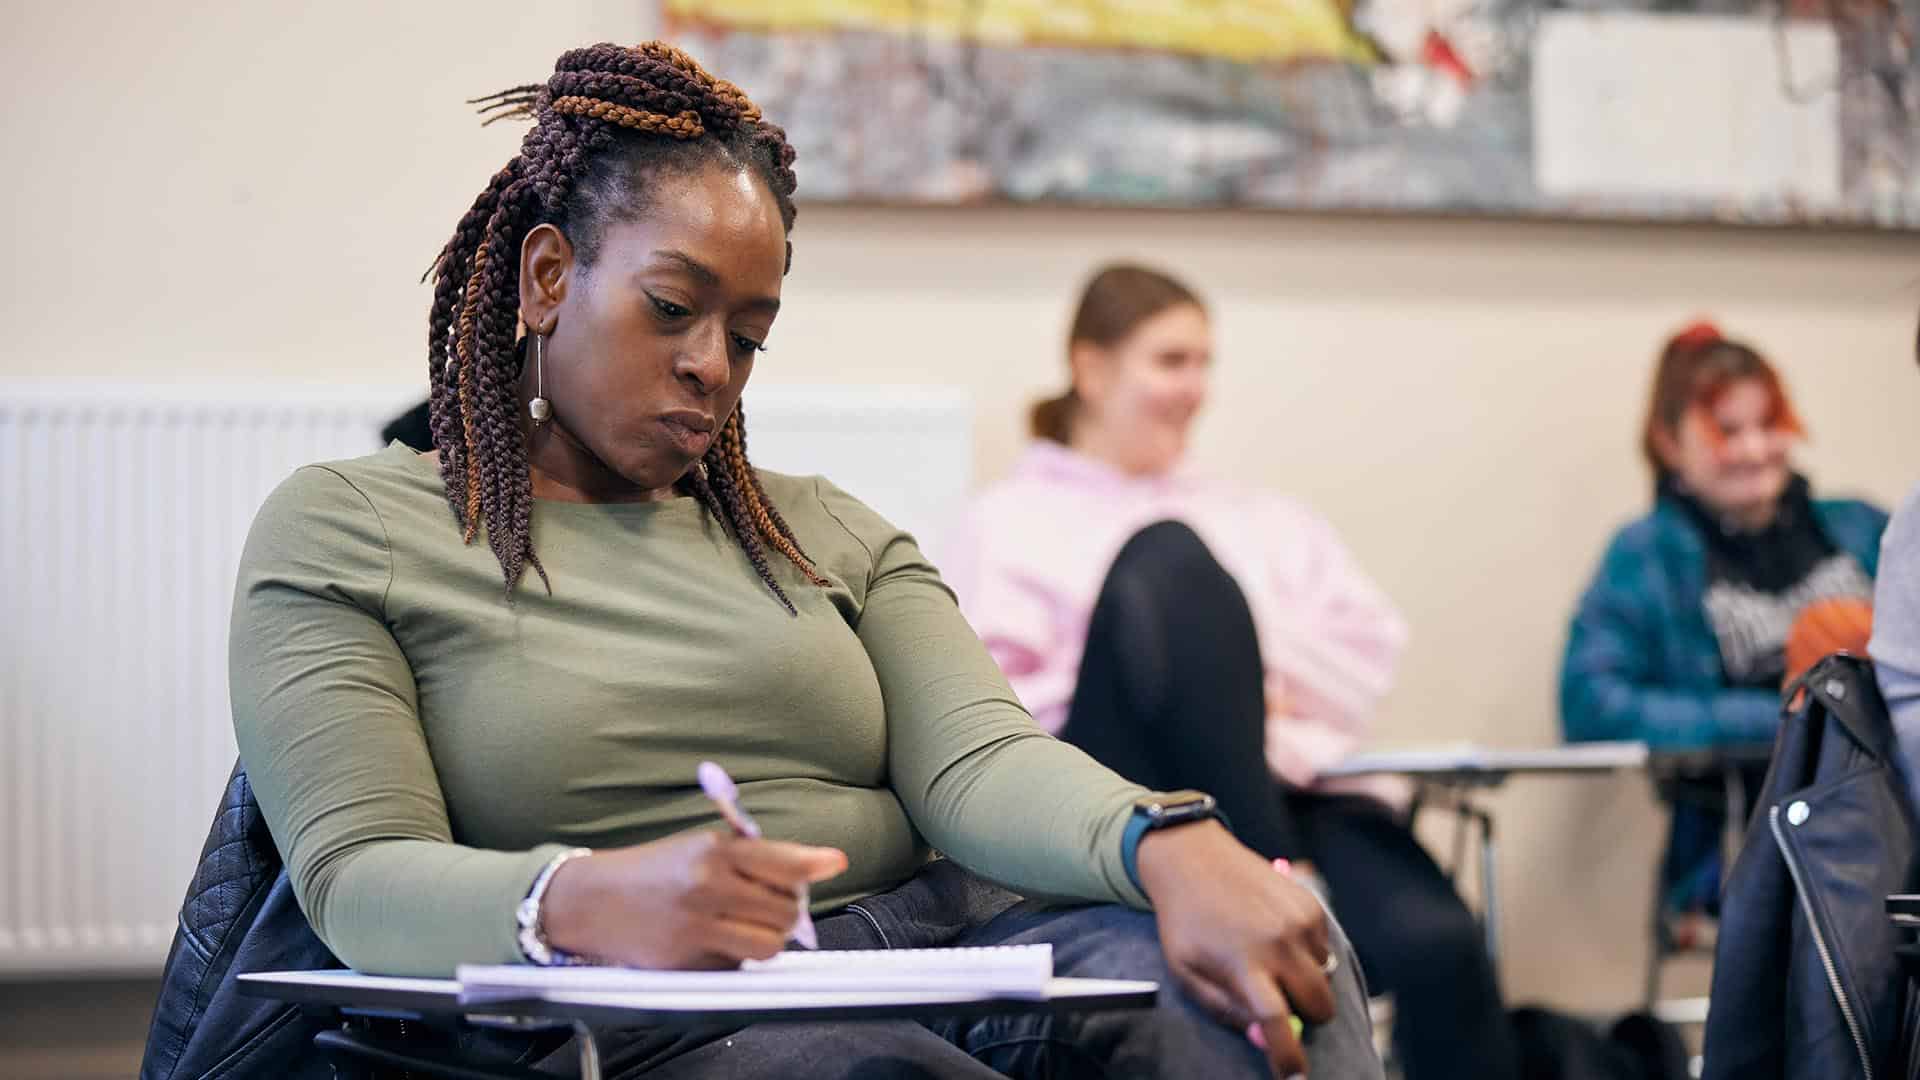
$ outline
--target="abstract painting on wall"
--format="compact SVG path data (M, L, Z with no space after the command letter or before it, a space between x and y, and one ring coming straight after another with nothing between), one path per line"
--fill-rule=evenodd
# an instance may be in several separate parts
M1626 0L1573 0L1574 6L1509 0L658 0L664 33L747 90L796 144L804 196L812 200L946 204L1047 201L1171 207L1222 206L1843 225L1920 229L1920 54L1912 35L1920 0L1663 0L1655 11Z

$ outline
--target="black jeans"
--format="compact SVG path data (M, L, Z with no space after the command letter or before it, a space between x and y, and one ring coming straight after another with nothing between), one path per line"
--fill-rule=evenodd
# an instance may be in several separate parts
M1184 994L1166 968L1152 915L1113 904L1061 907L1022 900L949 861L938 861L902 885L815 920L823 949L863 949L1052 944L1056 975L1155 980L1162 986L1156 1006L1147 1010L1041 1015L1002 1015L922 1024L904 1020L859 1023L760 1025L738 1030L612 1031L600 1035L605 1075L613 1077L791 1080L798 1077L832 1077L844 1080L1042 1078L1267 1077L1266 1061L1243 1036L1215 1022ZM1308 1029L1304 1042L1315 1077L1379 1080L1383 1072L1373 1049L1360 976L1347 970L1333 980L1338 1016ZM542 1070L561 1076L576 1075L577 1051L571 1044L542 1063ZM1349 961L1355 956L1336 928L1332 948Z
M1518 1078L1517 1049L1478 925L1439 867L1387 808L1365 797L1320 795L1288 788L1273 779L1266 765L1263 672L1252 614L1237 584L1191 529L1174 521L1144 528L1121 549L1097 600L1064 737L1131 780L1158 790L1196 788L1214 794L1239 839L1265 856L1310 860L1329 885L1335 912L1348 932L1373 990L1395 996L1395 1044L1410 1080Z

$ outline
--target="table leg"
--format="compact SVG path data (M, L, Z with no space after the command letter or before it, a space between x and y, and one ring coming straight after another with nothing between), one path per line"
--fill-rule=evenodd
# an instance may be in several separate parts
M1722 848L1722 884L1730 871L1734 860L1743 844L1748 822L1748 797L1744 775L1738 765L1729 763L1723 775L1726 809L1726 826L1723 831Z
M1454 885L1457 891L1459 884L1459 877L1464 867L1471 826L1470 813L1464 795L1459 792L1451 792L1450 796L1455 819L1452 854L1448 874L1450 883Z
M1497 853L1491 813L1476 805L1468 796L1465 790L1441 785L1421 785L1422 803L1431 801L1429 796L1444 795L1455 818L1452 857L1446 870L1449 882L1458 889L1472 832L1477 826L1479 833L1480 878L1479 885L1482 929L1488 954L1497 967L1499 956L1499 903L1497 893Z
M579 1066L580 1080L602 1080L601 1063L596 1040L592 1031L584 1022L575 1021L573 1027L579 1043Z
M1650 955L1646 974L1643 1001L1645 1009L1650 1012L1659 1001L1668 949L1667 929L1665 923L1665 895L1658 868L1656 868L1651 911Z
M1491 813L1477 807L1466 807L1467 811L1479 825L1481 836L1481 868L1482 918L1486 950L1497 971L1499 960L1499 928L1500 910L1497 893L1496 847Z

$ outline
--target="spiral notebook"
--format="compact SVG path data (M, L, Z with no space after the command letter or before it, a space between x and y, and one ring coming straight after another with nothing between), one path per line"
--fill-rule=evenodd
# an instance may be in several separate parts
M914 992L961 992L985 996L1045 998L1053 972L1051 945L1034 945L933 949L787 951L765 961L746 961L739 970L719 971L658 970L608 966L536 967L521 965L461 965L455 972L463 1001L499 1000L583 993L663 992L724 993L883 991Z

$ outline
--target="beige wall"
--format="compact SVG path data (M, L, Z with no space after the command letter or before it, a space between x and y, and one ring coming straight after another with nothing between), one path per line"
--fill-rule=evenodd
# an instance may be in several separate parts
M1816 436L1804 459L1820 487L1892 501L1920 475L1920 379L1911 351L1920 293L1920 241L1880 236L1180 213L1025 210L911 211L804 206L787 306L759 377L787 382L958 382L976 395L979 474L995 477L1018 450L1022 404L1056 384L1068 293L1093 261L1119 255L1155 259L1187 275L1216 302L1221 351L1217 397L1197 447L1201 465L1305 496L1329 515L1408 612L1414 633L1402 680L1380 719L1381 744L1470 739L1535 746L1557 738L1551 688L1565 616L1609 529L1647 501L1631 438L1653 346L1664 331L1695 312L1712 312L1779 358ZM512 152L518 129L474 127L460 99L541 76L557 50L582 39L643 33L632 4L362 3L317 5L20 5L4 55L5 329L0 374L397 380L419 372L426 291L414 281L484 178ZM1500 797L1509 984L1515 996L1589 1005L1624 1004L1638 987L1649 871L1661 828L1640 779L1519 783Z

